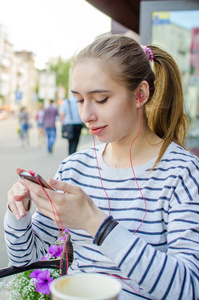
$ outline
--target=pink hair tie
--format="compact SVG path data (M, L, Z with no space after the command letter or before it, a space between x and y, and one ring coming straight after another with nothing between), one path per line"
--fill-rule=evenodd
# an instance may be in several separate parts
M141 45L142 48L148 58L149 61L154 61L154 55L152 51L149 47Z

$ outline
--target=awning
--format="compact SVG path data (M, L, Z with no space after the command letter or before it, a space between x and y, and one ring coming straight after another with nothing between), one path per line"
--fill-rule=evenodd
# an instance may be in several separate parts
M90 0L86 0L86 1L117 22L137 33L139 33L139 26L140 4L140 0Z
M138 34L141 32L139 32L140 12L140 3L143 2L147 2L152 0L86 0L88 3L92 5L111 18L122 25ZM154 0L151 2L158 1L156 2L168 1L173 2L170 0ZM185 2L189 3L189 0L175 0L174 2L178 1ZM198 3L199 0L194 0Z

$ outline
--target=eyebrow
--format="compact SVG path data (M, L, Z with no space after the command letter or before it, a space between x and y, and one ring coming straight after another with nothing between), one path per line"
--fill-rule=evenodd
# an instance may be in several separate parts
M106 92L110 92L110 90L104 90L98 89L100 90L95 90L87 92L88 95L93 94L102 93ZM70 91L74 94L79 94L77 91L72 90Z

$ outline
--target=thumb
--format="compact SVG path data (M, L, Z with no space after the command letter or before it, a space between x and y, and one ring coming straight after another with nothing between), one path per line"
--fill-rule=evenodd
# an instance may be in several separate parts
M74 185L68 184L67 182L56 180L52 178L49 179L49 184L57 190L58 190L68 193L72 194L76 194L77 192L78 187Z
M25 170L17 167L16 169L16 173L19 175L22 171L26 171Z
M25 199L26 198L30 198L29 192L28 189L27 189L21 184L16 184L14 198L17 201L21 201Z

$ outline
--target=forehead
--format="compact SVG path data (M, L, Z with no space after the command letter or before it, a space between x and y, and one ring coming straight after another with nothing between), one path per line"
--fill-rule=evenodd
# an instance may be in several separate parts
M74 68L72 74L75 79L76 79L78 74L81 73L81 77L83 72L84 76L93 76L97 73L100 72L98 73L108 72L104 70L103 62L102 64L98 59L93 59L93 58L91 59L84 59L84 60L77 63Z
M97 59L86 59L82 61L77 63L74 68L72 74L72 89L75 90L82 87L86 88L86 87L94 84L103 85L109 84L114 82L107 67Z

